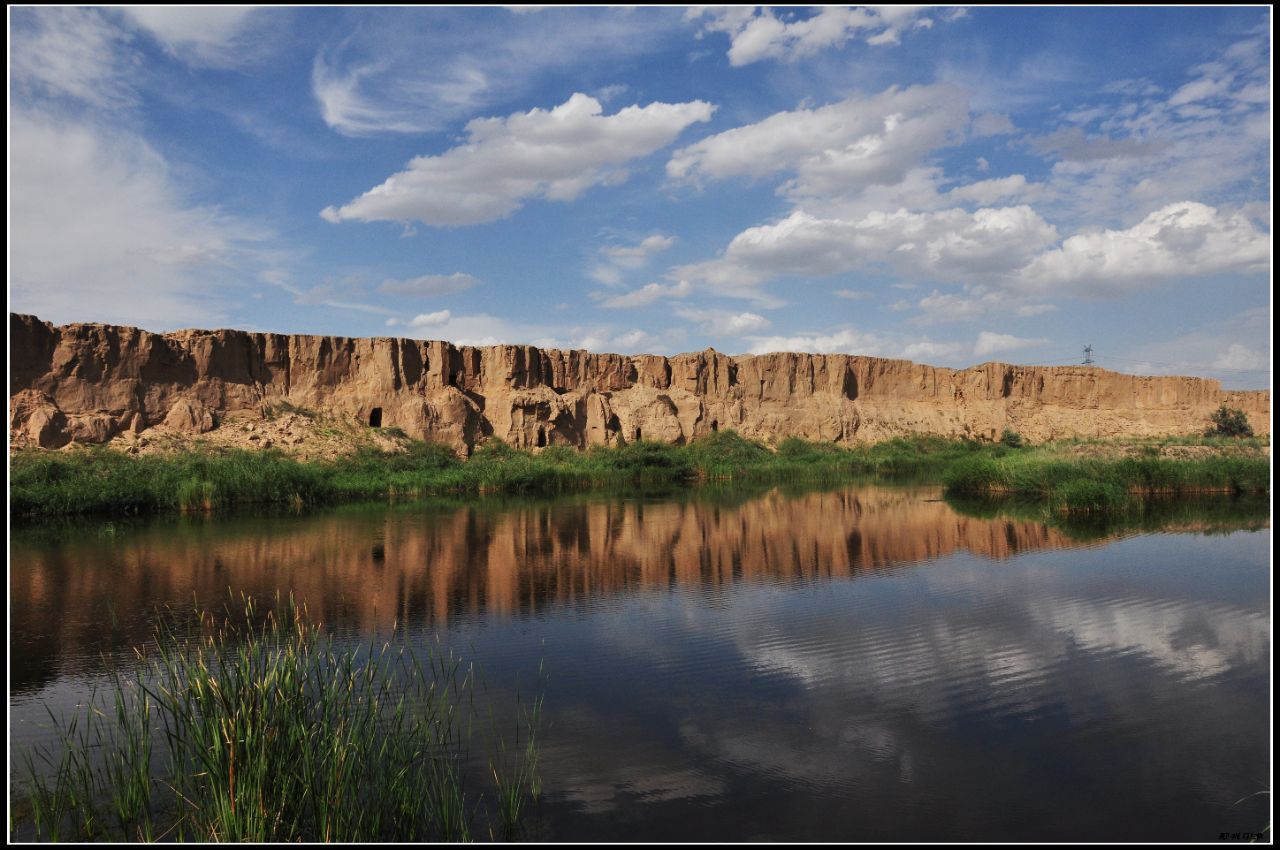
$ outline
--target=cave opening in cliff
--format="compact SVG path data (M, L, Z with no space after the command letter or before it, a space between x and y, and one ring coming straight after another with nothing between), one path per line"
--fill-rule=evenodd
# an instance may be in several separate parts
M382 426L382 408L376 407L372 409L369 418L369 423L370 427L379 428Z
M711 429L713 433L718 431L718 420L713 419L711 423Z
M635 427L634 437L635 441L640 441L642 438L642 430L640 426Z
M536 446L540 448L546 447L547 443L547 437L545 428L540 426L537 433Z

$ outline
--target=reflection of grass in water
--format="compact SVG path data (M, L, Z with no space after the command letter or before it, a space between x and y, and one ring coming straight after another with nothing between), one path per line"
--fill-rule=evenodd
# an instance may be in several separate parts
M1269 526L1270 506L1267 498L1258 496L1226 497L1146 497L1130 496L1107 512L1081 514L1058 511L1049 501L1013 496L969 496L947 493L945 501L960 514L983 519L1011 518L1044 523L1079 541L1098 540L1127 533L1185 529L1205 534L1225 534L1242 530L1256 531Z
M424 661L398 642L342 650L292 602L264 615L247 599L242 611L215 629L206 617L207 635L185 641L170 627L160 627L153 656L140 656L132 670L112 674L104 700L95 690L86 713L61 725L58 745L25 754L29 794L16 808L29 812L17 825L30 825L38 839L70 839L244 841L468 840L481 805L467 786L466 761L471 727L477 715L474 670L455 657L431 655ZM504 836L515 837L526 799L536 787L537 732L542 702L540 694L523 718L524 741L513 758L500 735L490 766ZM152 753L158 741L164 757Z

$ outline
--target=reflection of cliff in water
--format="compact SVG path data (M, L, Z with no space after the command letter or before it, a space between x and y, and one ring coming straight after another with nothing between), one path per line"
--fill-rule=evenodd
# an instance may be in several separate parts
M1074 545L1069 537L1034 520L961 516L939 498L937 489L863 487L798 495L771 492L737 505L691 501L532 502L501 511L477 505L444 510L382 509L288 518L201 520L157 524L113 534L83 533L52 543L38 535L17 535L11 546L11 629L16 686L49 678L62 664L88 664L100 651L132 647L148 639L159 606L190 610L193 597L203 606L221 606L229 591L267 598L292 591L328 624L357 631L398 623L442 627L461 617L526 615L553 604L582 605L597 597L629 592L723 586L736 581L788 582L842 578L936 558L960 550L998 559L1027 550Z

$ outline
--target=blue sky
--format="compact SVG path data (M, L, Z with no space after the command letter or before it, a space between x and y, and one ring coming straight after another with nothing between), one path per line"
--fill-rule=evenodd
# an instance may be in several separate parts
M159 331L196 327L534 344L628 353L826 351L898 357L957 368L982 362L1071 363L1092 343L1098 364L1129 373L1211 375L1236 388L1270 384L1270 14L1268 8L998 8L916 7L542 9L466 8L10 8L10 308L49 320L124 323Z

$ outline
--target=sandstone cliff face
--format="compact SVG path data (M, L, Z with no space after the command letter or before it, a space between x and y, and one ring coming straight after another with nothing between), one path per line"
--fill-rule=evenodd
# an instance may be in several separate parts
M11 314L11 438L51 448L75 442L101 442L125 431L137 433L153 428L194 433L210 431L229 413L260 414L268 404L284 402L387 427L399 427L412 437L443 442L464 453L491 435L518 447L607 445L641 438L681 443L726 427L758 440L796 436L841 442L872 441L915 432L994 439L1008 426L1034 442L1069 436L1152 436L1201 433L1219 403L1242 408L1259 434L1269 434L1270 397L1266 391L1227 392L1209 378L1129 376L1092 367L1032 367L993 363L957 370L873 357L784 353L730 357L713 350L670 357L613 355L518 346L466 347L439 341L262 334L228 330L188 330L162 335L128 327L93 324L54 326L32 316Z

